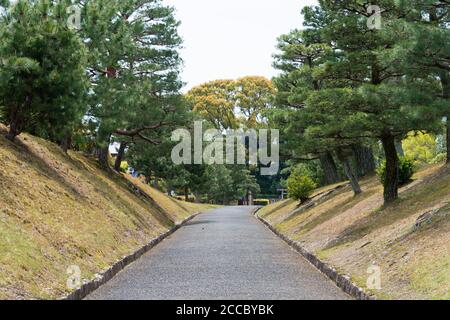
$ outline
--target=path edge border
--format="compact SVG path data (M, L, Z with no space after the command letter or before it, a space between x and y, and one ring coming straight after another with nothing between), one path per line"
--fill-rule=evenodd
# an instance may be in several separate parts
M311 264L323 274L336 284L341 290L358 300L376 300L376 297L367 293L355 284L351 282L350 278L337 272L337 270L322 261L315 255L303 248L298 242L294 241L285 235L276 230L268 221L258 215L258 211L263 208L257 208L252 214L269 229L274 234L285 242L292 248L300 254Z
M153 239L148 243L133 253L124 257L115 263L105 271L100 274L94 279L83 283L80 288L77 289L68 295L63 297L61 300L82 300L86 297L111 280L120 272L129 265L136 261L155 247L168 237L184 226L189 222L205 212L199 212L194 214L182 221L176 224L173 228L157 237Z

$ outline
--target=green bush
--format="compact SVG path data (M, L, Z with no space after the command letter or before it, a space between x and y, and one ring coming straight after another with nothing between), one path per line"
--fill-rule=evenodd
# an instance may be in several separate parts
M266 206L270 204L270 200L268 199L256 199L252 202L254 202L254 205L259 206Z
M302 202L308 200L313 190L316 189L317 185L313 180L313 179L307 176L294 174L289 177L287 181L287 185L289 197Z
M413 175L415 170L413 161L406 157L400 157L399 160L399 185L404 185L410 181ZM382 183L384 186L386 179L386 161L383 161L383 162L377 171L378 175L379 176Z

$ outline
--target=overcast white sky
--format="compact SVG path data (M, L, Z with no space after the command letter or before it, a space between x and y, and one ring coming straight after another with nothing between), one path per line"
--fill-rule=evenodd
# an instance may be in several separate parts
M182 22L180 33L184 40L184 48L182 52L184 63L183 80L188 83L185 90L202 83L217 79L232 79L248 75L261 75L270 78L277 73L272 67L272 55L275 51L277 37L295 28L301 27L303 22L300 12L304 6L316 4L317 0L163 0L176 8L176 17Z

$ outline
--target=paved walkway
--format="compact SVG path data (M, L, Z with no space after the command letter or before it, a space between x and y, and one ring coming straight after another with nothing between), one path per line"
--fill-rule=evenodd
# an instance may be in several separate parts
M260 299L273 300L284 299L288 300L307 299L350 299L343 292L280 239L273 234L255 218L251 214L253 208L245 207L227 207L200 215L119 274L113 279L88 297L88 299L136 299L140 300L167 299L181 300L186 299L219 299Z

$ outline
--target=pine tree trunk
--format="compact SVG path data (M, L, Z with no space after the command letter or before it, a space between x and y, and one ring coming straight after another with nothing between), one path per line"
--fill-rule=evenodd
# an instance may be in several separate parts
M354 153L356 162L356 169L358 177L362 177L375 172L376 166L372 148L361 145L356 145L352 148Z
M386 135L381 139L383 146L385 154L386 160L386 179L384 185L384 198L385 204L391 203L398 198L399 176L399 160L397 151L395 145L395 137L391 135Z
M404 149L403 148L402 141L398 139L395 139L395 144L396 150L399 156L404 157L405 155Z
M450 119L450 114L448 117L447 115L446 131L447 149L447 159L446 163L449 164L450 164L450 125L449 127Z
M118 172L120 172L121 168L121 166L125 153L125 152L127 145L125 142L122 142L120 145L120 146L115 162L114 169Z
M98 148L98 160L101 167L103 169L107 171L110 171L109 160L108 162L109 151L109 147Z
M201 202L201 195L198 193L194 193L195 201L195 203L200 204Z
M189 202L189 188L187 187L185 187L185 201L188 202Z
M450 104L450 72L447 72L443 71L441 77L441 81L443 89L443 97L449 101ZM445 134L446 138L447 158L447 162L445 163L449 164L450 162L450 125L449 127L450 121L450 113L445 116L447 117L446 124Z
M338 157L342 164L346 175L350 182L350 183L355 195L361 194L362 192L361 188L359 184L357 176L352 168L349 157L346 153L346 152L342 150L338 150L337 153Z
M341 181L341 179L338 172L336 164L331 153L326 153L326 154L320 157L321 166L324 172L325 180L326 185L329 185L337 183Z
M111 170L108 157L109 157L109 147L111 139L111 134L106 134L108 135L102 135L102 137L105 137L103 141L103 139L99 140L104 143L100 143L100 145L104 145L104 147L100 147L96 150L99 163L102 169L106 171L111 171Z
M11 140L9 141L14 142L15 139L21 132L20 128L19 130L18 120L16 119L12 119L9 124L9 129L7 134L5 135L6 139Z
M71 139L70 137L66 137L62 139L60 143L60 146L63 151L63 152L67 154L68 151L71 145Z
M345 158L342 162L344 170L344 171L350 182L352 188L356 196L357 195L361 193L362 193L362 191L357 178L356 173L355 175L352 169L349 159L350 158Z

